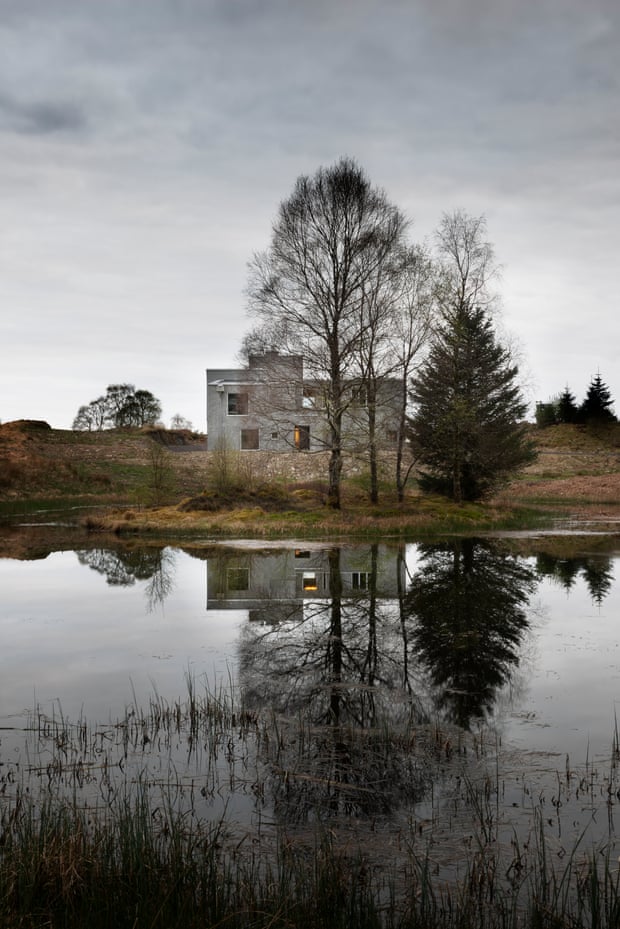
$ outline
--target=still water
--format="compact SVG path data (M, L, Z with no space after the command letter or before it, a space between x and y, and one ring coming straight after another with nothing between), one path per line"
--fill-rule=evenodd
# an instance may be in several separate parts
M290 541L266 547L250 542L141 548L138 544L58 550L39 545L35 554L16 537L0 564L0 776L12 766L23 773L35 748L26 745L35 710L41 719L90 720L89 725L112 725L152 699L171 705L186 695L188 678L215 693L231 692L252 719L299 720L309 727L295 741L295 757L254 756L248 790L219 789L215 813L256 814L257 795L265 805L264 781L273 784L273 812L290 790L294 766L297 787L286 816L314 818L320 793L299 785L333 783L343 775L355 796L330 808L358 817L383 814L434 822L439 798L456 796L447 783L450 765L458 758L457 778L495 775L496 802L516 811L505 819L511 827L532 797L552 799L558 830L581 829L594 819L592 782L587 806L567 786L573 769L597 774L597 797L609 813L618 751L616 717L620 691L620 600L618 540L589 537L572 542L457 539L436 544L331 545ZM399 734L387 757L365 764L363 741L344 743L342 733L388 731ZM566 818L561 824L555 780L562 771ZM417 755L424 733L436 732L434 749ZM192 754L192 778L200 777L201 756ZM607 814L601 839L616 827ZM335 733L327 765L326 732ZM313 760L302 759L304 737ZM355 777L366 764L365 783Z

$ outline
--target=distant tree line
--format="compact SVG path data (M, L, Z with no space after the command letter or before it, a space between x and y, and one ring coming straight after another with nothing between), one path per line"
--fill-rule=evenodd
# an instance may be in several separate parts
M162 409L160 401L148 390L136 389L133 384L124 383L108 385L105 394L87 404L80 407L73 423L73 429L84 431L96 431L113 428L139 427L157 422L161 415Z
M593 602L600 607L603 601L613 588L614 574L612 559L602 554L572 558L555 556L544 551L536 555L536 569L538 574L549 577L569 591L580 577L584 580Z
M586 395L582 403L578 404L574 395L568 386L556 397L546 402L539 402L536 406L536 424L542 428L559 424L585 424L589 423L600 424L616 422L617 419L612 410L613 400L609 389L602 379L599 372L592 379L588 387Z

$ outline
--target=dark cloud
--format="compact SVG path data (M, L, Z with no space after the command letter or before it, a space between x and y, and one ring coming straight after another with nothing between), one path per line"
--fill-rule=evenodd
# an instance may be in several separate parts
M85 130L88 126L88 120L83 108L74 102L50 101L41 100L31 101L22 101L4 94L0 94L0 124L17 133L32 134L73 133Z

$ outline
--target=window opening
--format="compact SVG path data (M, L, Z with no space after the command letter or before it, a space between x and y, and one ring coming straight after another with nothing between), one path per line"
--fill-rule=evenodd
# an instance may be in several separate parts
M305 425L296 425L294 429L294 440L295 448L299 450L309 450L310 446L310 427Z
M227 586L229 591L245 591L249 590L249 568L239 567L232 567L227 569Z
M229 415L246 415L248 412L248 397L247 393L228 393L228 404L227 409Z
M368 572L352 572L351 578L352 580L352 588L355 590L369 590L369 584L370 576Z
M259 430L255 427L250 429L241 429L241 450L255 450L259 449Z
M318 590L318 581L317 576L315 572L304 572L302 578L302 586L303 590L307 591L312 590Z
M303 408L308 409L313 409L317 407L317 393L315 388L309 387L304 387L303 390L302 404Z

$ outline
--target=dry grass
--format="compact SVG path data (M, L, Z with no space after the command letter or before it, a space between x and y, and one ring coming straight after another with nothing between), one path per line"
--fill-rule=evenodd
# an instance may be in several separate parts
M285 456L281 461L248 452L238 456L237 469L242 468L246 479L214 493L208 481L214 453L207 452L200 443L178 452L165 451L166 465L173 472L169 492L160 497L160 509L142 508L154 498L148 491L153 469L148 463L153 440L144 433L77 433L50 429L45 423L22 422L0 425L0 501L79 498L102 504L122 500L124 505L105 515L91 515L85 523L86 529L124 534L134 532L227 535L242 533L259 537L295 534L322 536L421 534L535 526L558 516L573 520L594 520L608 528L620 520L620 425L598 431L582 427L560 426L532 431L540 456L511 485L483 505L458 507L448 501L418 495L412 487L404 504L398 505L388 482L382 490L380 506L370 506L363 473L345 473L342 511L326 510L325 457Z
M287 536L329 538L423 535L445 532L470 532L482 529L521 528L529 518L527 512L500 505L470 504L458 505L439 497L423 496L413 491L402 505L390 500L372 509L360 494L355 491L345 498L342 510L333 510L315 502L313 506L274 508L270 497L270 508L249 504L219 509L192 508L191 501L185 501L178 505L138 511L125 508L85 518L83 525L91 531L108 532L120 535L143 533L165 537L173 535L270 537Z

